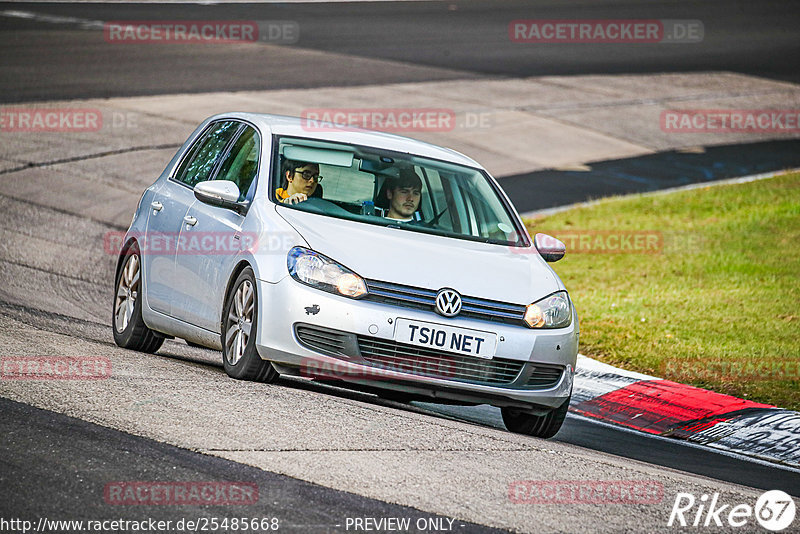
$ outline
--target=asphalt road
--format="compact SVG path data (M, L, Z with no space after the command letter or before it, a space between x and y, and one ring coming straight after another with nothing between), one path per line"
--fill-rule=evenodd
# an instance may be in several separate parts
M171 4L0 4L0 102L175 93L353 85L492 76L518 77L555 74L642 73L726 70L790 81L800 81L800 42L797 38L800 4L789 0L769 0L757 2L706 1L702 2L661 0L637 3L618 0L593 1L453 1L445 2L372 2L295 4L291 3L193 5ZM296 24L300 34L296 43L284 46L256 44L125 44L105 42L103 31L85 23L127 20L225 20L288 21ZM508 24L516 19L624 19L697 20L704 26L703 40L697 43L527 44L510 42ZM345 54L337 59L320 53Z
M331 533L348 531L348 518L380 517L407 518L411 525L444 524L459 533L488 533L501 531L327 488L226 460L200 454L89 423L81 420L0 398L3 468L0 472L0 499L3 504L0 513L4 519L16 518L37 524L41 517L46 522L71 521L71 525L43 530L57 532L80 531L74 521L109 520L170 522L169 532L200 530L191 528L179 529L180 522L192 521L199 525L215 520L219 522L243 518L276 527L277 531ZM243 495L241 504L218 504L216 490L209 504L132 505L120 503L115 494L105 488L129 481L151 481L155 479L163 483L233 483L252 493ZM168 493L154 494L154 502L169 500ZM164 473L169 473L169 480L163 480ZM237 495L226 492L233 500Z
M135 203L141 186L151 178L120 169L110 173L107 163L87 168L78 161L4 174L23 189L0 197L0 340L4 356L76 356L109 358L113 371L108 381L0 381L0 396L194 452L218 457L371 499L357 503L369 517L383 517L382 501L409 506L423 512L494 527L523 531L625 532L632 515L648 532L664 531L671 504L678 492L719 492L727 502L751 502L762 488L779 488L800 495L800 473L756 463L571 417L555 440L545 441L505 432L492 412L480 409L398 405L373 396L297 379L285 379L273 386L229 380L222 371L219 352L190 348L180 341L168 341L155 356L120 349L113 344L109 322L114 256L103 251L103 235L128 223L122 211L113 224L100 220L104 213L93 210L92 189L116 183L126 191L123 204ZM24 511L42 518L43 511L83 508L99 512L91 518L108 519L95 489L101 481L136 480L174 481L205 476L198 470L204 459L189 460L188 470L174 471L175 464L148 460L146 476L138 474L124 450L111 439L91 466L95 491L76 491L74 478L62 466L51 475L30 467L17 421L23 420L27 435L39 436L43 449L83 478L84 466L63 455L60 444L80 443L86 429L71 422L55 434L46 418L15 415L5 405L0 408L10 427L0 434L0 458L13 468L15 499L2 499L1 517L19 517L17 502L30 502ZM516 480L644 480L662 485L664 499L652 505L577 505L521 506L508 500L508 486ZM293 510L286 490L278 489L279 498L264 508L268 511ZM217 476L230 480L240 468L216 464ZM85 198L62 195L61 183L85 190ZM150 508L138 507L125 515L147 517ZM164 149L156 157L137 155L130 162L164 158ZM287 524L301 522L297 515L287 515ZM347 497L331 495L332 502L347 502ZM275 478L278 487L295 482Z
M651 192L701 183L773 172L800 167L800 140L776 140L770 141L713 146L698 153L671 150L636 157L604 161L592 164L587 170L562 170L550 169L502 177L501 184L504 190L512 200L518 212L525 213L559 207L609 196Z
M104 232L126 227L135 200L153 177L140 171L141 159L164 161L164 151L98 159L94 168L77 162L7 172L1 178L17 186L0 197L0 344L3 356L28 355L101 356L111 358L115 371L111 380L87 383L0 382L0 396L51 410L45 412L0 400L1 516L57 514L80 509L86 518L109 513L96 489L112 480L248 479L270 488L271 501L257 511L287 518L286 525L316 525L309 531L326 531L342 512L372 516L434 514L524 531L662 531L677 491L720 492L731 501L752 499L757 489L780 488L800 497L798 473L570 417L561 433L550 442L505 433L491 411L419 405L405 407L367 395L291 379L272 386L231 381L220 370L219 354L168 341L156 357L120 350L112 342L109 317L113 258L101 249ZM681 2L627 3L416 2L321 5L193 5L1 4L0 10L71 17L77 20L0 17L0 102L294 87L338 86L490 76L522 76L548 74L725 70L798 81L797 2ZM698 45L520 45L507 41L508 21L519 18L578 18L700 19L706 38ZM86 20L264 19L297 21L302 35L297 45L110 45L97 29L83 29ZM665 499L654 506L511 506L507 498L508 483L523 479L647 479L664 485ZM538 195L548 205L585 199L589 192L577 186ZM118 206L97 205L98 191L119 191L123 201ZM538 176L519 177L508 184L521 190ZM610 163L596 171L618 176L625 174ZM125 508L123 515L140 519L146 512ZM656 168L669 159L663 157L646 165ZM385 502L415 507L399 509ZM185 510L163 512L178 517Z
M583 417L569 413L563 427L553 440L630 459L662 466L666 468L684 471L711 478L762 489L779 489L795 496L800 495L800 474L790 470L776 469L773 465L725 455L701 446L692 446L685 442L667 438L658 438L638 432L624 430ZM498 410L489 406L473 407L439 406L430 404L414 403L428 411L503 429L502 419Z

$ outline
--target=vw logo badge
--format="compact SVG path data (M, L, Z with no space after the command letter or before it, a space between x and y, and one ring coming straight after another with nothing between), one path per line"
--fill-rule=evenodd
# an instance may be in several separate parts
M452 317L458 315L461 310L462 302L460 294L455 290L447 288L444 288L439 290L436 296L436 312L446 317Z

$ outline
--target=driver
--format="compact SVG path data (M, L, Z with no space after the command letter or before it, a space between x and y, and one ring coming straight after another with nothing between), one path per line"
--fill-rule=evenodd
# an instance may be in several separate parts
M282 187L276 190L276 196L280 202L287 204L294 204L305 201L315 193L318 185L322 178L319 174L319 166L315 163L310 163L286 159L283 162L281 169L282 183Z
M420 204L422 184L421 179L413 169L401 169L398 177L394 177L388 178L385 192L389 205L388 211L384 217L401 222L413 222L415 213L418 209Z

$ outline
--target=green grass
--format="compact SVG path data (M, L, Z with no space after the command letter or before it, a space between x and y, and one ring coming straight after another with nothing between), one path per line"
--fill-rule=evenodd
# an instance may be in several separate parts
M580 352L610 364L785 408L800 410L800 201L800 173L750 183L710 187L662 195L612 198L543 218L525 221L531 233L542 232L558 237L582 232L609 231L625 236L638 231L655 231L660 236L658 253L585 253L568 248L565 258L552 265L566 285L581 318Z

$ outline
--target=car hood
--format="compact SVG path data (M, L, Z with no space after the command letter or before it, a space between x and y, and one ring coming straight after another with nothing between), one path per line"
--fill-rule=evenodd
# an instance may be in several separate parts
M520 248L476 242L357 222L281 207L277 207L279 214L296 229L313 249L340 263L365 278L436 290L445 287L453 288L463 295L520 304L528 304L564 287L560 280L539 255L535 248Z

